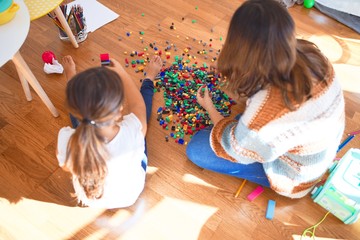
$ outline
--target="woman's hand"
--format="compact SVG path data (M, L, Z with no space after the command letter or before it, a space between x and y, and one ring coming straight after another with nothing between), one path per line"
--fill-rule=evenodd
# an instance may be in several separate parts
M210 108L214 106L212 101L211 94L206 86L207 85L204 85L198 89L196 97L197 97L197 101L205 110L209 110Z
M212 101L211 94L212 93L209 93L208 89L205 85L201 87L200 87L197 92L197 101L208 113L213 124L216 125L220 120L224 118L217 110L215 106Z

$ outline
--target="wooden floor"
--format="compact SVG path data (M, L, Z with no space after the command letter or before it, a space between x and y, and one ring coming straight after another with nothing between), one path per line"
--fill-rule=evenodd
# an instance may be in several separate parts
M242 180L204 170L194 165L186 158L185 147L172 141L165 143L165 137L168 133L159 126L155 116L157 108L163 105L162 93L156 93L154 101L153 118L150 124L148 135L149 165L145 190L134 206L125 209L107 210L75 207L76 202L71 194L72 190L69 176L58 167L55 155L55 149L58 130L62 127L70 124L64 105L65 75L47 74L43 71L42 53L48 50L53 51L58 59L69 54L73 56L79 71L100 64L99 54L106 53L124 63L125 58L134 59L128 55L133 51L143 51L144 47L149 47L148 53L152 55L155 51L148 46L151 42L161 50L170 44L174 44L167 65L171 64L175 55L181 55L186 47L191 47L190 54L196 56L198 64L205 62L209 64L224 41L229 21L234 11L244 1L224 0L217 1L205 0L189 0L169 1L161 0L123 1L102 0L98 1L121 15L118 19L89 34L88 39L75 50L69 42L60 41L57 29L47 16L32 22L29 34L20 52L61 114L55 119L34 92L32 102L27 102L13 63L9 62L0 68L0 239L157 239L202 240L217 239L299 239L304 230L318 222L327 212L313 201L310 196L297 200L284 198L267 189L252 203L245 198L257 185L248 182L237 199L233 196ZM360 39L359 34L313 9L306 9L301 6L295 6L289 9L296 22L299 37L312 40L317 43L334 65L341 79L346 99L346 133L360 129ZM317 239L360 239L360 222L347 226L331 214L316 230ZM275 218L271 221L264 218L268 199L276 200ZM360 136L356 136L337 156L341 157L350 148L360 148ZM138 83L142 75L129 66L128 71ZM196 52L204 49L209 52L205 56ZM145 31L141 36L138 31ZM175 29L170 29L172 23Z

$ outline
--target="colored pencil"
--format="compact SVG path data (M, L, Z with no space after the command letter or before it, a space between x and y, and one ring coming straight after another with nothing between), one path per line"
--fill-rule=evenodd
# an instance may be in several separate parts
M77 34L85 28L85 20L83 16L83 8L79 5L75 5L71 7L69 14L67 14L67 5L62 5L60 7L65 17L65 18L69 25L72 31L75 35ZM48 16L52 19L54 23L60 30L64 31L64 29L56 16L49 13Z
M236 199L239 195L244 186L247 181L245 178L242 183L238 189L235 195L235 197Z
M355 135L351 135L347 137L339 146L337 152L338 152L347 144L355 137Z

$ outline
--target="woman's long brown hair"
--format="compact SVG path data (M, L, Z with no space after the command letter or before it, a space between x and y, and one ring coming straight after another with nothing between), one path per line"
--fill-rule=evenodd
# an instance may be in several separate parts
M320 82L327 83L330 65L326 58L314 44L305 40L296 39L295 34L295 23L286 8L282 7L279 3L272 0L249 0L244 3L237 9L232 18L230 23L226 40L218 60L218 68L225 80L225 89L236 95L250 97L260 90L265 88L270 85L280 89L282 94L283 101L289 109L294 109L296 104L300 104L310 98L311 98L313 86Z
M96 199L101 198L103 191L103 184L108 171L106 162L108 158L108 153L105 146L105 139L99 134L99 129L104 123L104 119L108 120L109 116L114 115L118 112L123 102L124 94L122 81L117 73L104 67L98 67L89 69L74 76L68 83L66 89L67 104L72 114L81 121L69 141L67 149L66 165L77 179L84 190L89 199Z

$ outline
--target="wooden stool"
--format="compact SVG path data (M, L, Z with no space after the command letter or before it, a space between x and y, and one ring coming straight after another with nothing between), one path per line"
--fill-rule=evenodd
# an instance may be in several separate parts
M0 51L0 67L4 64L10 60L12 60L15 65L20 80L27 100L30 101L32 100L29 83L34 90L38 95L51 112L54 117L60 116L57 110L45 92L27 64L22 57L19 51L25 40L29 31L30 25L30 16L27 7L23 1L17 1L20 7L13 20L5 24L0 26L0 34L1 38Z
M54 11L56 15L64 29L65 32L69 38L74 47L77 48L79 46L61 10L59 6L64 1L62 0L24 0L25 3L29 11L31 21L39 18L51 12L52 11Z

